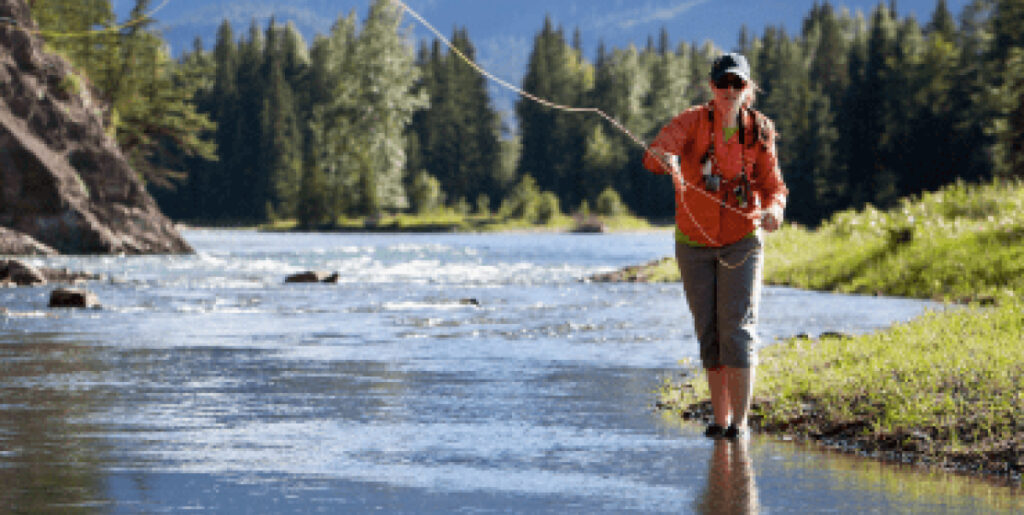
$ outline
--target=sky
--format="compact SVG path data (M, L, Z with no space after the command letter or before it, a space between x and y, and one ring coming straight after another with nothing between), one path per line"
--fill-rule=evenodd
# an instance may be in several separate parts
M792 35L799 32L803 20L816 0L407 0L403 0L447 36L457 27L465 27L475 46L480 64L500 78L518 85L523 76L534 38L547 15L571 37L573 30L579 27L586 57L593 62L598 44L603 41L609 48L623 48L632 43L643 48L649 36L656 39L662 27L667 29L673 48L681 42L701 44L708 40L728 51L736 45L740 28L745 25L753 35L760 35L767 26L782 26ZM201 37L207 49L212 45L218 24L225 19L231 22L237 34L244 33L254 18L263 27L272 14L280 22L293 21L309 42L317 34L326 34L335 20L354 11L361 20L365 15L371 0L151 0L151 9L160 8L154 15L175 56L191 49L194 37ZM900 17L914 16L923 24L929 21L937 0L895 0ZM833 0L834 8L869 14L880 0ZM126 19L136 0L111 0L119 19ZM414 39L434 39L428 31L407 16ZM947 6L956 18L970 0L947 0ZM498 105L504 111L508 105Z

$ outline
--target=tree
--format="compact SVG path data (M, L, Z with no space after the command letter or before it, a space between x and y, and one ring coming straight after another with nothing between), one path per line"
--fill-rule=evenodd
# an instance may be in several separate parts
M998 115L991 123L990 130L996 139L994 150L994 175L1004 177L1024 178L1024 49L1016 48L1010 51L1006 57L1003 84L995 93L999 108Z
M130 14L130 23L115 28L113 14L107 0L85 0L74 2L40 0L33 4L33 14L50 43L67 55L109 104L108 121L123 152L144 180L165 187L185 177L183 156L214 158L214 146L206 137L214 126L206 116L197 112L192 100L196 93L198 77L178 68L166 52L162 38L149 28L154 21L145 16L152 0L137 0Z
M425 46L420 49L418 63L421 72L420 89L429 97L429 107L416 113L413 118L410 136L410 170L423 168L436 176L450 201L473 198L482 194L500 196L502 183L497 174L500 169L499 117L491 105L484 78L453 51L443 55L436 40L429 51ZM454 47L470 60L475 60L475 50L465 29L456 29L451 40Z
M418 75L411 50L398 31L400 13L397 7L387 0L375 0L370 8L370 12L356 43L355 60L361 69L356 108L358 133L351 134L362 148L356 153L367 157L358 160L363 213L372 214L379 209L400 209L408 206L402 184L405 161L404 133L414 111L427 103L425 97L411 93Z
M260 153L261 175L267 183L268 193L265 197L279 216L293 217L296 213L302 173L302 136L298 121L298 105L292 85L304 72L306 64L296 49L305 47L293 25L280 29L272 18L267 28L263 59L262 79L265 85L263 101L259 115L261 136Z
M517 101L516 108L522 141L522 148L518 168L519 175L533 175L542 189L556 193L563 204L573 205L577 203L587 180L582 169L582 152L586 133L579 114L562 112L524 98ZM578 52L566 44L562 28L554 28L548 16L541 31L536 35L522 88L532 94L562 105L577 106L582 103L593 79L593 71Z

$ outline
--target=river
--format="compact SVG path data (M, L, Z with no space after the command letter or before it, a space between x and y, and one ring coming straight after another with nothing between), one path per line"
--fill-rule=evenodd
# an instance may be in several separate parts
M656 259L671 252L670 232L586 235L536 233L397 235L365 234L271 234L246 231L189 230L184 235L198 251L191 256L45 258L33 263L105 274L106 279L87 285L101 299L102 310L46 310L49 287L0 290L0 389L0 511L281 513L336 512L585 512L760 513L831 512L928 513L1018 512L1024 510L1022 492L976 479L897 468L754 434L747 446L718 445L701 437L702 429L652 409L658 383L696 361L696 345L680 284L599 284L580 281L591 274ZM765 342L799 333L865 332L912 318L935 305L915 300L816 293L784 288L765 288L761 331ZM284 284L285 275L311 268L340 272L338 284Z

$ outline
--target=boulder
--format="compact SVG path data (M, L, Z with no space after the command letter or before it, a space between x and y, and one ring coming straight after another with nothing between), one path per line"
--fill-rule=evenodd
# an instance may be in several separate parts
M286 276L285 283L337 283L339 279L339 274L320 271L307 271Z
M44 52L42 39L34 32L37 28L25 0L0 0L0 15L13 21L0 24L0 227L11 229L61 253L74 254L124 253L128 254L185 253L193 251L160 210L104 126L103 112L107 108L93 92L86 79L76 74L63 58Z
M17 260L0 260L0 281L13 283L19 286L30 286L46 284L47 280L42 271L32 266Z
M75 289L57 288L51 294L49 304L49 308L93 308L100 306L98 298L94 293L81 289Z

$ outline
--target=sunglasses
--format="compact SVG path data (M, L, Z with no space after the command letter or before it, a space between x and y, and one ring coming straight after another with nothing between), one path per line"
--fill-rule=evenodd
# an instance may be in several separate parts
M717 89L726 89L730 88L737 89L743 89L746 85L746 81L734 74L725 74L717 79L714 84Z

